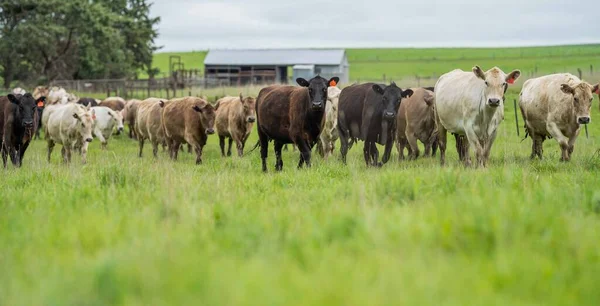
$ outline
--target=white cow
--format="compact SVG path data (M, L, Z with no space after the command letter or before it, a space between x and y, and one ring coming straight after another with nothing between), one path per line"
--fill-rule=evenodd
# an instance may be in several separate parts
M470 165L469 146L474 147L478 166L486 166L489 156L491 147L495 139L498 126L504 117L504 95L508 85L513 83L520 75L520 70L515 70L507 75L500 69L496 67L484 72L476 65L470 73L458 69L442 75L437 82L434 90L436 94L435 99L436 118L439 131L439 145L442 165L445 165L446 137L447 131L454 134L466 136L468 143L464 142L464 147L459 150L459 155L466 165Z
M338 111L339 98L341 91L338 87L332 86L328 88L328 94L326 106L324 124L320 137L319 150L326 160L332 153L333 155L335 141L337 140L339 136L337 131Z
M93 107L92 106L92 110L95 114L95 118L93 128L93 134L100 140L102 149L106 149L107 143L111 136L115 127L116 127L119 132L123 131L123 118L120 112L116 112L109 108L101 106Z
M524 84L520 96L519 104L525 123L525 127L528 134L532 139L532 159L538 156L541 160L543 152L543 142L548 137L552 137L559 143L562 152L561 161L570 161L574 148L574 144L579 134L581 124L587 124L591 121L590 112L594 92L599 92L599 84L591 85L570 74L554 74L528 80Z
M47 124L45 125L46 137L48 144L48 161L50 161L52 151L56 143L64 145L61 151L64 162L68 163L71 159L71 155L72 151L81 148L82 159L82 163L86 164L86 158L88 145L92 140L92 132L94 111L82 105L73 103L63 105L58 105L53 107L51 113L47 119Z

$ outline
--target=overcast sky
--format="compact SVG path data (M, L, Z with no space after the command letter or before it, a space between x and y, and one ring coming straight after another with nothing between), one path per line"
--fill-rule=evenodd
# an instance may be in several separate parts
M353 0L320 1L314 0L155 0L151 14L162 18L159 28L160 35L156 43L163 47L160 51L184 51L214 49L271 48L379 47L519 46L600 42L600 7L595 0L523 0L517 1L462 0L456 1L421 0L407 1L391 0L375 1Z

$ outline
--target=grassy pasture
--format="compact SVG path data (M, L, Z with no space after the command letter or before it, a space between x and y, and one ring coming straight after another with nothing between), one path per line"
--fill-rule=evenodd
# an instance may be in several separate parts
M492 152L491 167L484 169L466 169L459 165L451 138L447 167L440 168L438 159L420 159L414 162L398 162L395 148L391 161L381 169L367 169L362 159L362 142L350 150L348 166L343 166L336 155L327 162L315 156L313 168L297 170L298 153L284 152L284 172L273 173L274 154L270 145L268 174L261 173L259 151L242 158L220 158L217 137L211 136L204 155L204 165L196 166L192 155L182 153L178 162L169 161L164 152L155 160L147 146L144 158L137 158L137 143L122 136L111 139L108 151L101 151L99 142L92 142L87 165L81 165L76 157L71 165L62 165L56 148L50 164L45 160L45 142L35 141L25 157L23 169L7 168L0 180L0 305L461 305L596 305L600 299L598 284L600 272L600 195L598 175L600 168L600 128L594 115L588 140L582 131L571 163L559 163L559 148L553 139L546 142L544 160L529 161L531 141L516 137L512 101L518 94L511 89L507 97L506 114ZM255 132L249 141L250 147L258 140ZM599 107L596 96L593 113Z

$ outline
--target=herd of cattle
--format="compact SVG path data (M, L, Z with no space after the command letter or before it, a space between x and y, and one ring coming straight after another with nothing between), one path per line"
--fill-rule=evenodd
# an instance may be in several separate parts
M32 95L17 87L10 95L0 97L0 144L4 167L9 156L14 166L21 166L25 151L33 139L38 137L42 128L48 145L48 162L56 144L61 144L63 161L70 162L73 152L80 154L84 164L90 141L97 137L104 150L112 134L122 132L127 123L130 137L138 140L140 158L146 139L151 143L156 158L160 146L167 148L171 159L176 160L182 145L187 144L188 152L196 151L196 164L202 163L202 152L209 135L217 133L222 156L230 156L233 142L240 157L244 155L245 144L256 121L259 141L254 148L260 147L262 170L267 171L268 144L273 141L276 161L275 170L283 170L282 149L287 144L294 144L300 152L298 167L311 166L311 152L316 145L320 154L326 158L333 154L335 143L339 137L341 157L345 164L348 151L357 140L364 141L363 153L366 165L380 167L390 159L394 143L402 160L406 149L411 160L420 156L417 140L424 144L426 156L434 156L439 147L441 164L444 165L448 131L454 135L459 158L466 165L471 165L470 148L474 149L477 167L487 165L498 127L504 118L504 96L509 85L520 77L519 69L506 73L496 67L486 71L476 66L470 71L454 70L441 76L434 87L401 89L393 82L389 85L370 83L351 85L339 90L337 76L328 80L318 76L308 80L297 78L298 86L274 85L263 88L257 97L223 97L213 105L204 98L194 97L167 99L152 98L126 101L118 97L110 97L101 101L88 98L79 98L61 88L36 87ZM589 124L593 93L600 94L599 84L591 85L570 74L554 74L525 81L519 103L527 133L533 141L531 158L542 157L543 141L548 138L557 139L562 152L561 161L570 161L581 124ZM377 144L384 145L384 152L380 162Z

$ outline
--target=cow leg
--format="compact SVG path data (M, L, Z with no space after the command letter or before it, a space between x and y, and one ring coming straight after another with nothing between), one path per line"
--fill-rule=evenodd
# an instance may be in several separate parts
M178 154L181 147L181 143L177 141L175 142L174 143L173 156L173 160L176 161L177 161L178 157Z
M399 161L403 161L405 159L404 152L405 149L408 143L407 143L406 139L402 138L398 138L396 142L397 149L399 156Z
M219 135L219 143L221 151L222 157L223 157L227 156L225 154L225 136L223 136Z
M570 160L574 151L574 146L575 142L578 137L581 130L581 128L578 128L575 133L569 140L568 144L569 144L568 152L568 156L569 160Z
M371 146L369 141L365 141L364 143L363 150L363 156L367 167L370 167L371 165L371 151L370 153Z
M22 166L23 158L24 158L24 154L28 147L30 143L31 142L27 142L23 144L22 144L20 149L19 152L19 166Z
M301 168L303 163L305 163L307 168L311 168L311 146L305 140L301 139L300 138L296 144L300 153L300 159L299 163L298 168Z
M260 148L261 155L262 169L263 172L267 172L267 165L268 149L268 145L269 139L267 135L263 133L259 126L257 129L259 138Z
M82 164L86 164L87 162L87 153L89 144L88 142L84 142L82 146L81 145L81 150Z
M243 156L244 144L244 140L242 139L235 139L237 152L238 153L238 157L242 157Z
M538 152L540 144L541 137L533 133L530 133L530 136L532 140L532 151L530 157L530 159L534 160L536 156L539 156Z
M55 145L55 142L51 140L48 140L47 145L48 143L47 154L47 159L49 163L51 159L51 156L53 149Z
M372 166L376 167L380 167L384 164L380 162L379 161L379 152L377 148L377 146L375 142L371 142L371 147L370 149L372 162ZM391 151L391 148L390 149Z
M143 139L145 138L140 136L138 139L139 145L139 152L138 156L141 158L142 156L144 144L145 139Z
M94 130L94 136L100 140L101 144L101 149L104 150L106 149L107 141L102 133L98 130Z
M470 146L474 148L476 156L476 160L479 167L484 165L484 148L478 138L474 130L471 126L466 126L465 131L466 137ZM465 149L464 152L464 160L465 166L470 166L471 164L469 151Z
M414 134L415 133L411 133L407 135L407 140L410 146L412 153L410 156L411 161L412 160L416 160L419 156L420 154L418 146L417 139Z
M198 165L202 164L202 157L203 145L197 144L193 147L195 147L195 151L197 156L196 157L196 165Z
M445 160L447 141L447 131L438 121L438 143L440 151L440 162L441 166L445 166Z
M435 157L438 149L438 139L437 135L432 137L434 138L431 141L431 157Z
M546 126L548 131L555 140L559 143L561 150L561 161L569 161L569 152L568 154L569 146L569 139L565 136L562 133L556 124L556 123L552 122L548 122Z
M156 139L152 140L151 141L151 142L153 150L153 155L156 159L158 157L159 143Z
M275 167L276 171L282 171L283 167L282 154L283 144L279 142L276 141L274 144L274 150L276 157L276 162Z
M388 136L388 139L384 148L384 153L382 159L382 163L379 163L376 165L381 166L389 161L393 147L394 140L392 135ZM375 142L373 143L374 148L378 153ZM378 160L378 155L375 160L376 164Z
M228 146L227 155L229 158L232 154L231 150L233 141L233 139L234 138L230 137L228 139Z
M339 130L340 148L341 157L344 164L346 164L346 158L348 151L348 146L349 138L348 131L344 130L340 128Z
M490 156L492 146L495 141L495 139L497 135L497 130L495 130L490 136L485 144L484 152L484 156L483 165L486 166L487 166Z

